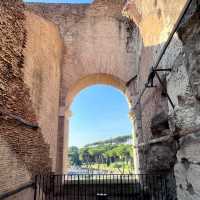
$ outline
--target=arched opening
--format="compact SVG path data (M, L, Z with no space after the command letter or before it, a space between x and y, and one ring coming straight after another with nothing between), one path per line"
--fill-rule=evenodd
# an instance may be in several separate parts
M69 134L69 174L80 173L122 173L133 173L134 171L133 155L132 130L131 122L128 116L129 110L127 102L123 94L119 90L107 85L97 84L88 87L80 91L75 97L70 107L72 114L70 119Z
M131 136L133 135L134 127L133 128L134 123L134 119L132 118L128 118L129 109L131 108L131 99L124 83L124 82L117 78L111 75L103 74L95 74L87 76L81 79L75 84L72 86L68 92L66 99L65 116L65 131L63 139L64 141L63 165L63 172L65 173L68 171L69 167L68 159L67 159L69 143L70 131L69 133L70 124L69 126L70 119L73 115L74 113L74 116L79 115L78 112L74 112L73 109L73 101L76 100L76 97L85 92L81 92L81 91L85 91L91 88L100 87L108 88L113 91L114 91L115 95L121 96L121 98L125 98L123 100L126 105L126 119L129 120L130 125L129 123L130 130L125 133L125 131L122 132L115 135L113 135L117 137L121 135L118 134L122 134L122 136ZM109 136L104 138L104 137L94 139L93 141L91 140L86 140L85 144L79 144L79 146L82 146L96 142L99 140L102 141L108 139L108 140L112 138L114 136ZM129 143L131 146L132 154L135 154L134 151L135 152L133 148L133 144L130 140ZM90 104L87 103L86 112L90 110ZM109 111L107 112L105 107L104 109L102 109L105 113L109 114ZM95 124L91 122L91 130L89 131L92 131L92 126L95 126ZM107 102L109 97L105 97L104 101ZM116 119L115 123L118 125L118 121ZM134 155L134 164L135 162L136 156ZM86 138L87 138L87 134L84 134ZM94 99L94 104L97 103ZM73 113L72 115L71 112L72 114L71 110L72 108ZM75 125L78 126L78 123ZM104 94L99 94L102 95ZM80 123L80 118L79 121ZM98 124L98 119L97 122Z

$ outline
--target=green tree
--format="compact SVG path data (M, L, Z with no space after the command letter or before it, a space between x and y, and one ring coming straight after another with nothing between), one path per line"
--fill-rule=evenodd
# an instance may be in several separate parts
M76 165L77 166L81 165L81 163L79 157L79 148L75 146L73 146L69 148L69 156L70 164L72 165Z

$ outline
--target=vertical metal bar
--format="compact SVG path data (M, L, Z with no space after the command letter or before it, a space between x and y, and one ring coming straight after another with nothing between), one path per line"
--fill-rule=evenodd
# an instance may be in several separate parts
M102 189L101 184L101 178L99 173L99 186L98 193L101 193Z
M124 173L123 178L123 191L124 197L122 197L126 200L126 185L127 187L126 183L127 185L126 179L126 175Z
M142 178L143 178L143 174L139 174L138 176L139 180L139 187L138 185L139 188L140 198L142 198L143 193L142 189L143 191Z
M118 199L120 199L119 196L119 175L117 175L117 195Z
M86 173L84 176L84 199L86 200Z
M83 200L84 200L85 197L84 192L85 191L84 188L84 180L85 182L84 178L85 178L83 174L81 175L80 186L80 199Z
M155 179L155 184L156 194L156 198L160 200L159 197L159 178L156 174Z
M95 186L95 191L94 196L95 194L95 198L96 200L97 188L97 175L95 175L95 180L94 178Z
M142 197L144 200L145 196L144 198L145 194L145 188L144 181L145 175L143 174L141 178L141 183L142 181L141 185L142 183Z
M94 179L93 172L92 175L92 194L91 198L93 199L93 195L95 195L95 190Z
M45 182L46 190L45 195L45 199L49 199L49 196L48 191L49 193L48 188L48 175L46 175Z
M46 192L47 198L49 200L50 198L50 192L49 187L50 179L49 175L47 175L46 182L47 194Z
M58 176L58 192L59 190L58 195L58 200L61 200L61 186L60 173Z
M62 175L59 175L59 179L60 187L60 200L62 200Z
M113 194L111 182L112 180L112 175L110 173L109 178L110 178L109 181L109 195L112 196Z
M167 199L167 193L168 195L167 186L167 180L165 176L164 181L165 193L165 198L163 199Z
M70 198L73 200L74 198L73 189L72 176L73 175L69 175L70 179L69 177L70 187L71 188L68 188Z
M65 194L66 198L64 199L68 199L68 175L66 175L67 179L66 177L65 184L66 182L65 187Z
M114 186L113 193L114 198L117 198L115 197L116 195L116 182L117 184L116 180L116 176L114 175L113 174L112 178L111 182L112 180L111 184L111 188L113 183Z
M145 194L147 194L147 195L150 199L149 192L147 181L147 176L148 175L144 174L144 182Z
M153 175L153 185L154 189L155 197L156 200L160 200L158 199L157 190L157 176L155 175Z
M53 197L52 191L53 193L52 186L52 175L50 173L49 178L49 191L50 195L49 199L52 200L52 195Z
M159 197L160 191L160 185L159 176L160 175L156 176L156 183L158 183L158 187L156 188L157 198L160 200L160 195Z
M63 200L65 199L66 193L66 183L65 180L66 182L66 177L64 173L63 187Z
M127 197L129 198L130 189L130 185L129 180L130 176L129 178L130 175L128 173L127 182Z
M38 197L38 199L42 199L39 197L41 196L40 192L41 193L40 189L41 187L41 175L39 175L39 179L38 184L39 189L38 194L39 192Z
M43 198L44 196L44 174L42 177L42 200L45 198Z
M91 192L90 177L90 172L89 172L87 186L88 190L87 191L87 199L90 200L90 199L91 194L90 196Z
M122 179L122 175L120 175L120 193L122 194L118 195L122 197L121 199L123 200L123 188Z
M135 175L135 193L138 199L138 188L137 190L138 186L138 178L137 180L138 176L139 175Z
M127 199L128 191L128 179L129 175L127 175L125 181L126 185L125 186L126 189L125 190L126 198L124 199Z
M134 184L133 189L133 193L135 197L137 194L137 184L136 175L134 175L134 179L133 182Z
M52 199L54 200L55 192L55 175L52 175L52 191L53 189L52 194Z
M77 186L77 190L78 200L79 200L79 191L80 184L79 180L80 182L79 177L79 173L78 175L78 179Z
M113 198L115 198L115 188L116 182L114 178L114 175L112 173L111 178L111 189L113 194Z
M76 176L72 175L73 188L74 194L74 198L73 196L74 200L76 199L76 195L75 184L75 177Z
M115 193L116 199L118 199L117 192L118 188L117 190L118 184L118 175L114 175L115 183Z
M64 200L64 173L62 176L62 180L61 178L62 182L62 194L63 200Z
M155 200L157 200L155 196L155 192L154 181L154 176L152 175L153 176L149 176L149 179L150 191L152 191L152 195Z
M102 174L102 193L105 194L104 187L104 174Z
M137 176L139 176L139 184L140 196L141 200L143 197L143 183L142 185L143 181L143 174Z
M107 174L105 174L105 192L108 196L107 186L108 188L108 182L107 184L108 180Z
M37 196L37 174L35 177L34 190L34 200L36 200Z
M159 186L158 195L160 200L162 200L162 182L161 175L159 175Z
M56 178L56 200L59 200L59 175L57 175Z
M153 176L148 175L148 181L150 190L153 198L155 199L154 194L154 187L152 187L153 177Z

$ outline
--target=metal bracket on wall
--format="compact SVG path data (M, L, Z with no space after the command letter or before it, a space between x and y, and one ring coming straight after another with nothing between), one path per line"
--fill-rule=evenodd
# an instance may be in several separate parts
M165 86L158 73L157 72L156 70L155 74L159 81L165 93L165 94L167 97L173 109L175 108L174 103L173 104L172 100L169 95Z
M130 79L126 84L126 87L128 87L131 83L133 81L137 78L137 75L136 75Z
M164 45L162 49L154 66L152 67L148 77L148 79L141 91L136 101L134 106L133 107L134 110L136 106L137 106L146 90L148 88L150 81L149 83L149 78L153 79L156 75L160 83L162 83L162 86L164 86L161 79L160 78L157 72L159 71L163 71L163 69L158 69L157 69L168 47L172 40L174 35L178 29L182 21L190 6L193 1L194 0L187 0L184 7L181 12L181 13L176 22L176 23L173 28L172 32L170 34L168 39ZM167 96L174 110L174 105L170 98L168 94L167 95ZM169 71L172 69L164 69L165 71ZM151 75L152 77L152 78L150 77ZM162 87L164 88L166 87Z

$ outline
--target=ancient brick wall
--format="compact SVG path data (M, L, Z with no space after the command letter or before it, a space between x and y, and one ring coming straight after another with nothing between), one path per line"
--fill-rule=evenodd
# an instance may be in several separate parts
M56 28L52 25L54 32L56 36L51 41L50 48L42 44L42 39L38 41L37 46L30 45L36 38L32 37L36 31L34 33L34 16L29 17L27 13L25 17L23 4L19 1L10 0L0 2L0 92L0 178L0 194L7 191L10 191L29 181L35 174L44 173L55 170L55 153L57 139L56 132L58 116L59 84L60 76L59 65L61 52L59 36ZM52 60L43 53L38 56L36 48L48 54L55 62L48 63ZM31 68L41 69L36 73L32 73ZM47 83L37 82L38 78L43 79ZM39 102L35 101L39 94L41 98ZM48 122L44 116L49 117ZM28 55L28 53L32 53L32 57ZM31 28L30 19L33 25ZM43 38L47 35L42 34ZM53 92L57 95L55 98ZM45 27L48 27L47 22ZM37 66L39 62L41 65ZM49 128L46 127L48 123ZM45 104L46 108L43 107ZM36 86L36 81L38 85Z

